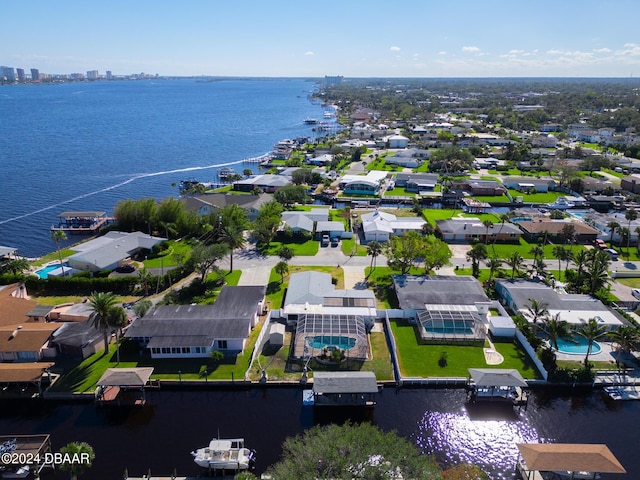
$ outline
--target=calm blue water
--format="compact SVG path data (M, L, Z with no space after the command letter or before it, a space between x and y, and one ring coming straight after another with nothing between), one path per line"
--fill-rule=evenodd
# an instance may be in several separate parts
M51 86L0 86L0 160L3 173L0 194L0 245L15 247L25 256L38 256L56 250L48 230L63 210L100 210L110 213L119 200L145 197L164 198L177 195L176 183L185 178L196 178L201 181L216 181L217 167L267 153L277 141L302 135L314 137L313 125L304 125L303 120L308 117L322 118L323 106L308 99L315 86L309 81L288 79L258 80L232 80L206 83L186 80L163 81L74 83ZM234 168L242 170L256 165L239 164Z

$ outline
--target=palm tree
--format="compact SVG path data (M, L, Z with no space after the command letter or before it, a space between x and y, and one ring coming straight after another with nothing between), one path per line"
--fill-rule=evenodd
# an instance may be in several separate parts
M599 324L597 320L593 317L588 319L586 323L579 325L574 332L587 340L587 351L584 362L585 367L588 371L590 368L588 360L594 342L602 338L607 335L607 328L605 325Z
M557 351L558 347L557 339L569 336L570 333L568 323L560 318L560 313L557 313L551 317L547 316L542 318L544 329L548 337L552 347Z
M111 327L115 327L116 337L116 355L117 363L121 362L120 361L119 336L122 328L127 325L128 317L126 312L123 307L118 305L114 305L109 311L109 320L108 322Z
M244 233L242 229L230 226L225 226L221 228L219 240L223 243L228 246L229 250L230 260L230 272L234 271L233 270L233 252L234 250L243 246L245 242Z
M87 442L72 442L60 448L60 453L62 453L64 457L72 459L75 458L89 460L87 461L67 462L60 464L60 470L69 470L71 480L76 480L79 474L80 474L86 469L91 467L92 463L95 458L95 454L93 449Z
M149 285L153 276L151 272L147 269L143 268L138 271L138 276L139 280L143 287L145 292L145 296L148 296Z
M281 285L284 281L284 275L285 275L289 272L289 268L288 264L284 261L281 261L276 264L274 268L277 274L281 275Z
M434 226L431 223L427 221L422 225L421 230L422 235L426 237L434 234L435 232Z
M527 305L527 309L529 314L531 318L534 329L537 329L537 321L549 314L548 307L547 303L533 298L529 298L529 305Z
M89 298L89 303L93 310L90 318L93 326L102 331L105 345L104 355L109 354L109 331L112 326L110 323L111 319L112 308L116 305L116 295L110 292L93 292Z
M65 232L61 230L51 230L51 237L56 244L58 254L63 276L65 276L65 272L62 263L62 258L60 246L60 242L67 240L67 236Z
M609 221L606 226L610 229L610 244L612 244L614 235L616 230L620 228L620 224L618 222L614 221Z
M367 253L371 258L371 262L369 276L372 272L375 267L376 259L382 252L383 248L382 244L376 241L370 241L367 246Z
M489 235L489 229L493 227L493 222L492 222L489 220L485 220L482 222L486 230L485 237L485 245L489 244L488 243Z
M477 243L466 253L466 258L472 262L472 275L477 278L479 275L479 262L487 257L487 248L485 244Z
M503 260L497 257L493 256L486 260L485 259L485 263L489 270L489 274L488 283L490 284L492 280L494 275L501 267L503 263Z
M539 255L542 258L544 255L544 250L541 246L535 245L537 246L532 247L529 252L530 253L534 255L534 261L538 259Z
M499 218L500 218L500 227L497 234L494 238L492 245L492 249L495 256L495 245L498 238L501 233L501 232L506 221L510 220L510 215L508 214L501 214Z
M512 268L512 272L511 279L513 279L516 271L520 272L519 271L523 264L524 259L518 251L514 251L509 258L506 259L505 262L508 266Z
M614 330L609 332L608 335L612 342L618 344L616 359L616 364L619 368L621 356L625 353L629 353L637 348L640 341L640 334L638 331L637 327L630 325L623 325Z
M630 228L631 222L637 220L638 216L638 212L634 209L630 208L626 210L625 215L625 219L629 220L628 221L628 225L627 227L629 234L628 232L627 239L627 252L628 254L630 239L630 234L631 230Z

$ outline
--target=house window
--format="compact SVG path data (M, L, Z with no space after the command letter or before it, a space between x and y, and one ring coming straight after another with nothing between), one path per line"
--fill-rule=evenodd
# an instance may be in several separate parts
M171 353L174 354L179 354L180 352L180 347L171 347Z
M182 352L183 354L187 354L190 353L190 348L188 347L182 347Z
M201 353L201 347L194 347L195 349L195 353Z
M512 238L516 237L516 234L512 233L513 234L510 234L511 239Z
M163 354L168 354L170 353L170 349L167 347L162 347L162 349L161 350Z
M217 343L217 347L220 349L227 349L227 340L218 340Z

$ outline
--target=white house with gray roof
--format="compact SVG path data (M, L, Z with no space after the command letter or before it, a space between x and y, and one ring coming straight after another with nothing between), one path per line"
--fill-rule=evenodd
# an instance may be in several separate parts
M153 236L138 232L130 233L113 231L95 239L73 247L77 252L68 258L69 267L75 270L95 272L103 270L113 270L135 254L144 251L150 251L156 245L167 239Z
M281 312L281 316L289 321L297 321L300 315L310 314L357 315L369 320L375 319L377 313L375 294L370 290L336 290L330 274L313 271L293 273L290 278L289 285Z
M420 232L423 226L426 222L424 219L416 217L397 217L392 214L375 210L377 211L362 215L361 219L365 240L366 242L373 241L384 242L388 241L391 236L398 236L410 231L415 231Z
M533 321L527 307L531 305L531 300L534 299L546 305L550 316L559 314L561 319L574 326L583 324L590 318L595 318L599 324L605 325L609 329L613 329L626 323L618 314L608 308L600 301L588 295L561 293L542 283L521 279L510 280L506 279L496 279L496 292L504 301L505 305L524 316L529 322Z

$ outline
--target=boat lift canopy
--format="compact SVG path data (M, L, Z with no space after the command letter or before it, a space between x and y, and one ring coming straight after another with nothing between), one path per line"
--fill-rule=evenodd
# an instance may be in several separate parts
M530 471L558 471L600 473L627 473L624 468L605 444L551 444L517 444L520 454Z
M124 387L144 387L148 382L153 372L153 367L139 367L137 368L108 368L97 383L98 386L103 387L111 386Z
M495 369L491 368L485 369L480 369L470 368L468 370L472 381L479 387L496 387L500 386L509 387L528 387L528 385L521 375L518 370L512 369Z

